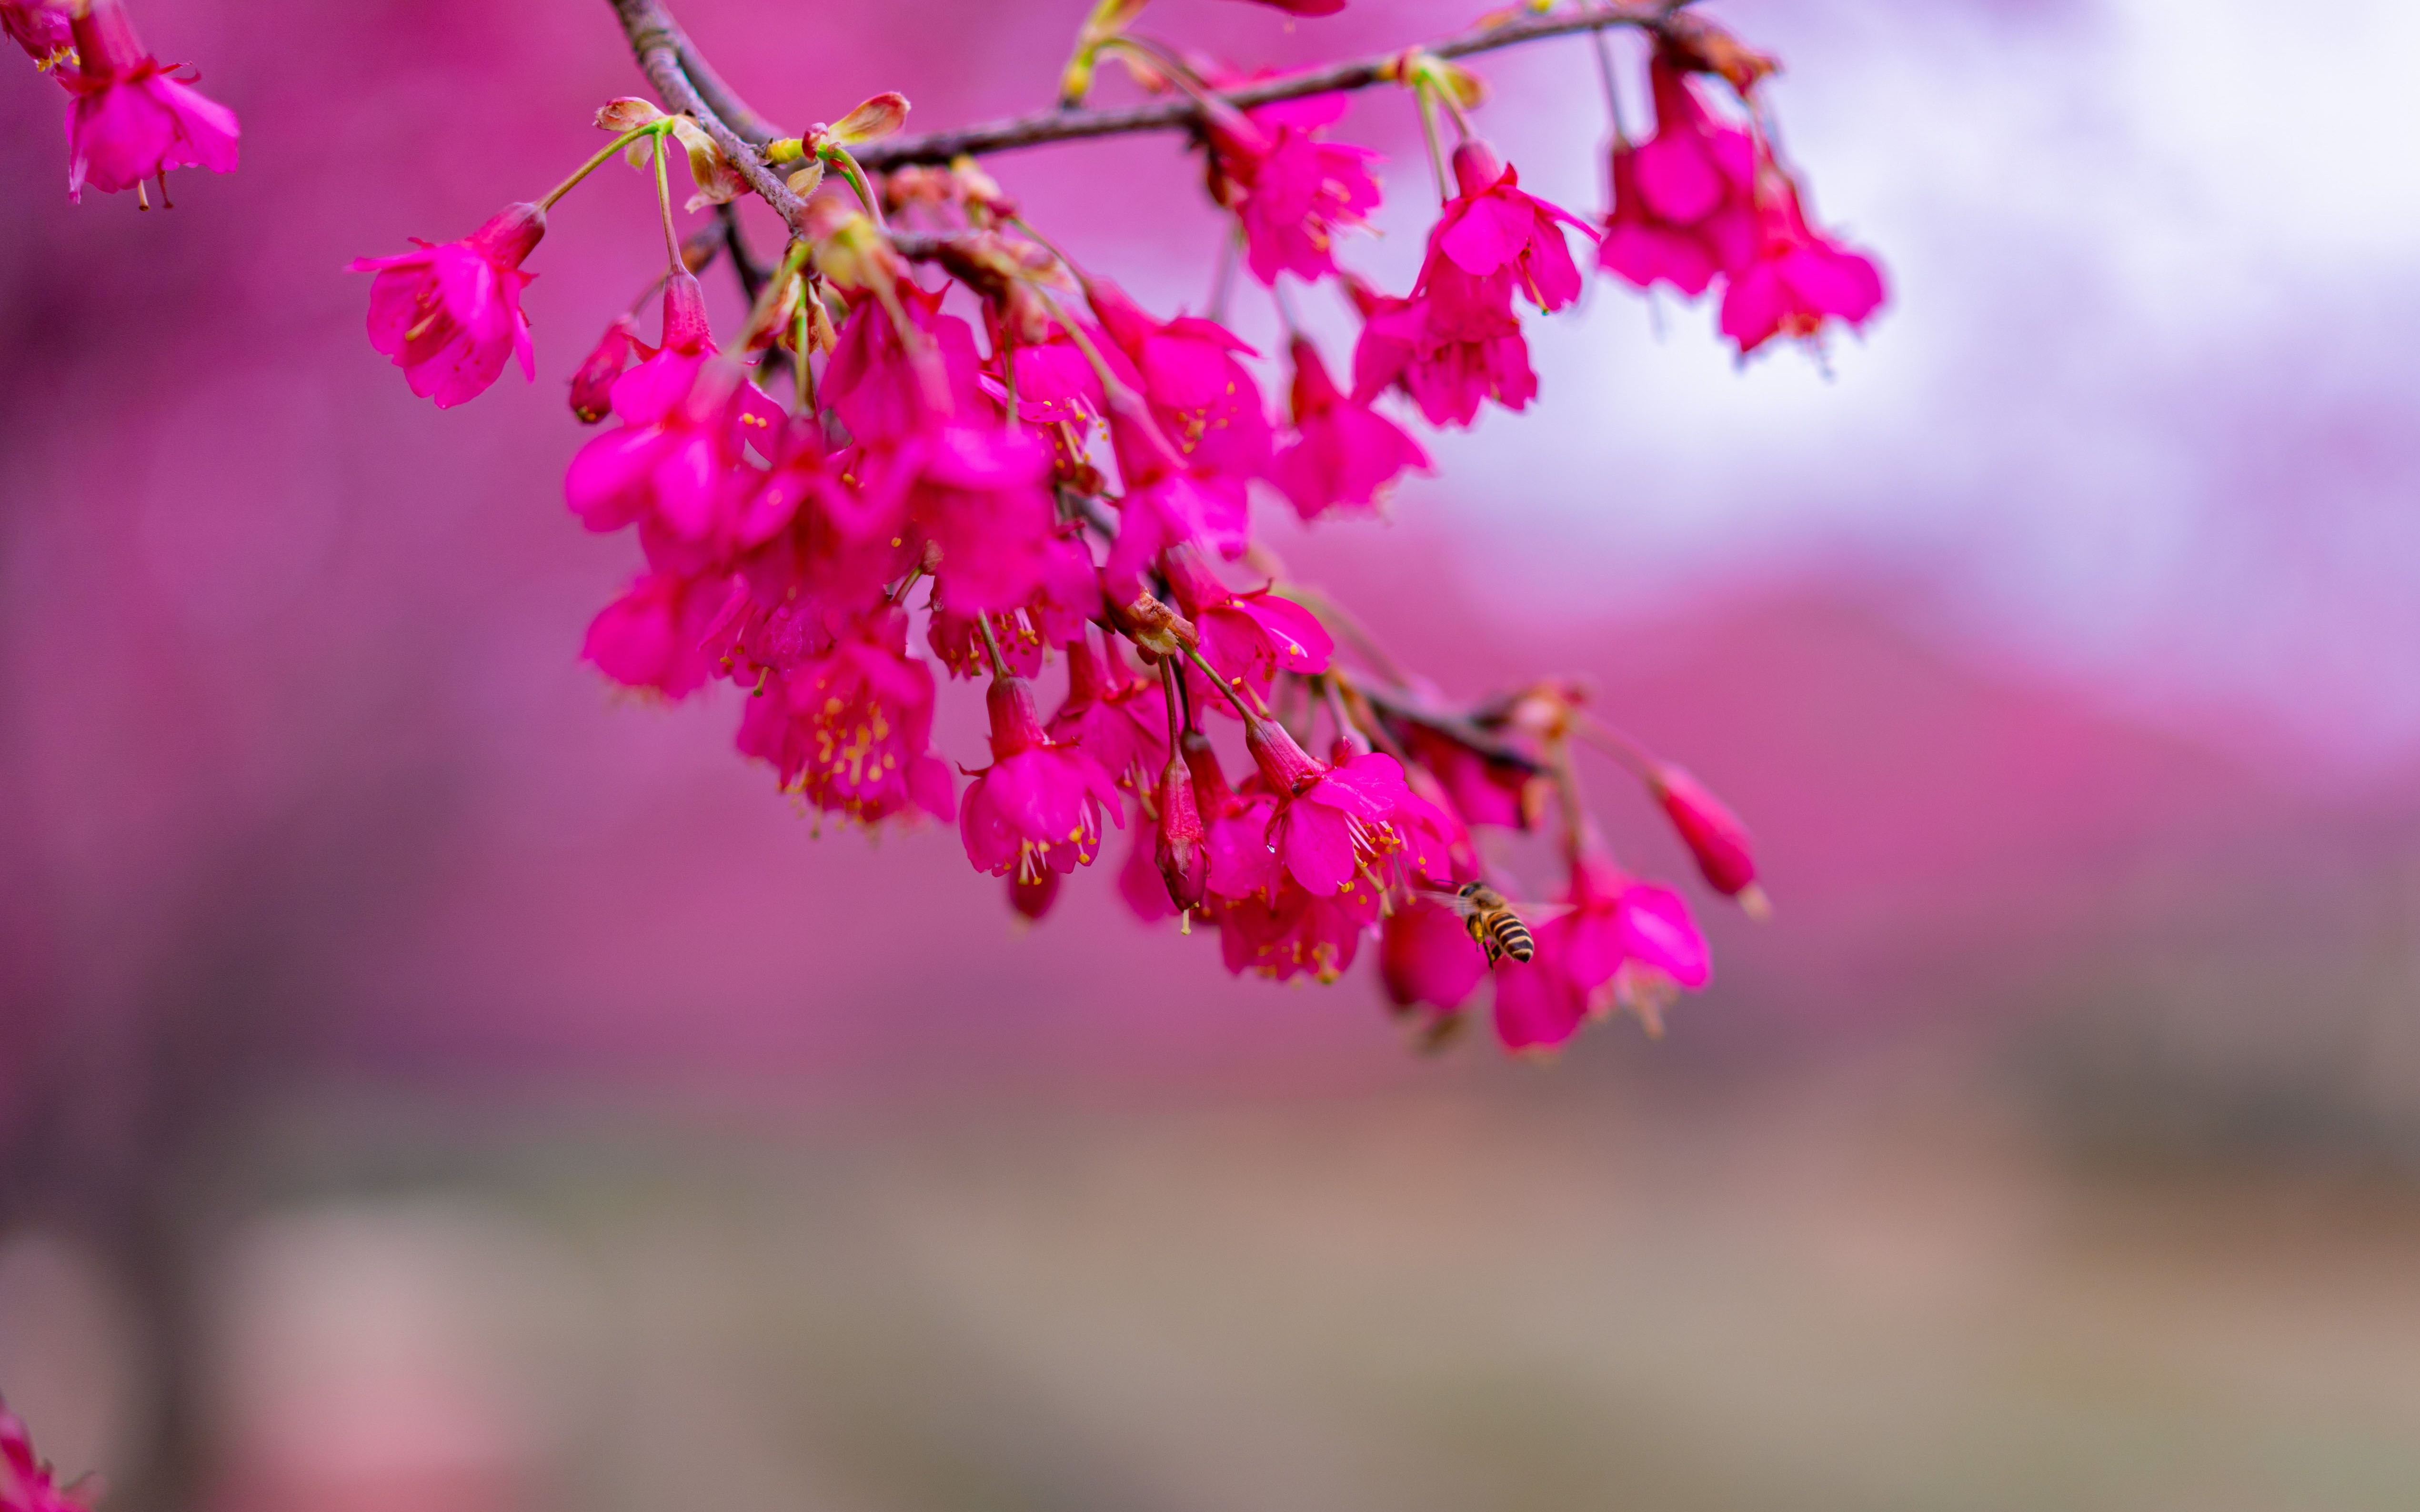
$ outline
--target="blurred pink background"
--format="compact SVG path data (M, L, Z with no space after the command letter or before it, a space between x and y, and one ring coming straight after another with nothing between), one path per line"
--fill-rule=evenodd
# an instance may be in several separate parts
M1025 933L948 834L823 837L730 748L731 699L660 710L618 702L576 656L586 620L635 565L561 506L568 370L655 266L650 195L616 171L566 200L531 265L540 374L441 415L366 347L350 257L460 233L595 148L590 112L642 86L604 5L139 3L146 39L243 116L242 171L176 177L173 213L65 196L57 92L29 72L0 79L0 1385L65 1469L105 1468L123 1505L636 1505L673 1494L798 1506L2408 1506L2420 1492L2420 1207L2407 1183L2420 1150L2420 622L2416 108L2398 76L2420 23L2381 0L2282 25L2273 7L2156 0L1709 7L1788 64L1775 104L1820 215L1885 260L1894 301L1865 341L1733 365L1705 311L1597 285L1581 311L1532 327L1542 402L1447 438L1387 521L1270 538L1452 691L1584 672L1611 716L1714 782L1758 830L1777 917L1761 929L1709 905L1718 980L1655 1045L1615 1025L1550 1068L1408 1055L1362 973L1326 992L1228 980L1211 942L1134 925L1098 875ZM1082 6L688 4L678 14L742 94L794 125L898 87L929 127L1039 104ZM1205 301L1217 226L1177 141L1156 137L1002 156L992 168L1041 224L1162 312ZM1494 54L1483 124L1538 193L1595 209L1606 121L1583 43ZM1374 51L1460 27L1463 8L1367 0L1316 23L1218 0L1160 0L1149 29L1251 64ZM1341 131L1390 155L1383 233L1345 257L1392 288L1409 282L1428 211L1409 104L1366 95ZM1625 855L1675 878L1685 861L1608 768L1591 776ZM1248 285L1234 323L1265 343L1277 322ZM979 743L963 700L940 737L961 758ZM1334 360L1351 322L1310 304Z

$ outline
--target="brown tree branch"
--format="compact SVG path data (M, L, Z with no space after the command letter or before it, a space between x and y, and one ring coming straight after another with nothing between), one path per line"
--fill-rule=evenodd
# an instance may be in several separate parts
M658 0L612 0L641 69L668 109L692 116L731 161L750 188L778 212L796 234L806 205L766 163L755 144L745 139L721 112L704 98L696 82L684 66L684 55L694 55L694 50ZM771 140L768 129L700 61L697 67L725 105Z
M1202 105L1188 98L1112 110L1050 110L950 131L894 138L856 148L858 161L870 171L915 163L944 163L962 154L974 155L1063 141L1148 131L1196 128L1202 124ZM1644 0L1640 3L1610 4L1561 14L1526 15L1427 45L1423 50L1442 58L1457 58L1544 39L1619 26L1655 28L1692 0ZM1220 100L1240 108L1388 84L1401 50L1215 92Z
M737 165L752 186L789 220L799 201L755 153L739 151L740 143L756 149L787 133L759 115L725 85L658 0L612 0L643 69L669 107L693 115ZM1202 107L1189 97L1111 110L1053 109L943 131L899 137L857 147L854 154L864 169L876 171L1063 141L1200 127ZM1692 0L1606 0L1603 4L1559 14L1524 15L1426 45L1424 51L1449 60L1560 36L1623 26L1654 28L1689 5ZM1402 50L1218 91L1218 98L1239 108L1388 84Z

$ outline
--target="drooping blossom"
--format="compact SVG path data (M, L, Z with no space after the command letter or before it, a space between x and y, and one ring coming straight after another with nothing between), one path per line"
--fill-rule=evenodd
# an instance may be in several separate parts
M1598 265L1643 289L1660 281L1691 297L1703 293L1717 275L1740 273L1755 256L1760 238L1756 203L1757 150L1748 131L1715 119L1686 75L1659 50L1650 60L1651 91L1656 113L1655 132L1642 144L1617 143L1612 161L1613 201L1599 247Z
M1271 478L1307 522L1332 508L1373 505L1405 471L1429 469L1428 455L1407 433L1362 402L1347 396L1335 386L1314 345L1298 335L1289 344L1294 371L1291 397L1295 435L1275 456Z
M1885 296L1882 275L1875 262L1810 226L1804 216L1796 181L1767 160L1761 169L1759 191L1759 243L1753 260L1731 277L1721 306L1719 323L1722 332L1736 342L1743 357L1778 334L1817 343L1829 321L1838 320L1856 330L1879 309Z
M1153 857L1171 903L1181 912L1201 909L1207 900L1210 864L1206 833L1188 764L1181 754L1171 754L1163 769L1156 794L1157 813Z
M911 470L915 481L907 489L908 514L931 550L926 554L949 601L962 612L1014 609L1048 586L1061 604L1085 616L1098 600L1090 555L1063 532L1047 486L1051 466L1049 447L1032 433L985 424L937 425L895 446L874 466ZM884 485L869 478L870 489Z
M53 1468L37 1455L24 1422L0 1402L0 1512L87 1512L77 1488L59 1488Z
M739 738L740 750L774 764L784 787L797 791L817 808L869 825L917 810L946 822L955 810L948 767L928 749L936 688L930 669L906 653L907 614L892 608L865 618L823 653L805 657L747 705Z
M1109 336L1132 365L1152 414L1189 467L1233 493L1240 503L1245 482L1266 473L1273 449L1273 431L1258 383L1236 355L1254 355L1252 349L1218 323L1191 316L1160 322L1143 312L1115 284L1094 279L1086 285L1088 300Z
M900 281L893 291L909 330L901 332L882 299L866 297L842 324L822 381L830 405L858 443L875 448L899 442L954 420L969 423L997 417L981 388L981 364L971 327L963 318L940 311L944 293Z
M1708 884L1724 896L1739 898L1751 908L1762 905L1751 840L1745 826L1732 811L1687 772L1668 763L1656 766L1650 778L1651 792L1692 854Z
M904 529L905 505L895 493L861 486L855 448L830 449L818 418L804 413L791 416L773 436L768 467L759 478L734 474L743 495L729 518L728 544L737 550L736 566L758 598L769 604L811 598L825 615L839 618L870 611L884 600L888 586L920 559L923 545Z
M106 192L121 192L179 166L199 165L225 174L238 167L240 125L235 113L179 80L142 46L119 0L85 0L73 12L71 28L79 67L63 80L74 97L64 122L70 149L69 194L78 202L86 184ZM30 23L29 36L47 37L47 23Z
M1481 945L1472 938L1459 912L1431 896L1419 895L1397 906L1381 926L1379 959L1382 983L1391 1003L1403 1011L1424 1005L1440 1016L1456 1012L1489 974L1489 964Z
M74 45L70 5L64 0L0 0L0 31L18 45L42 70L52 72L65 87L72 87L72 70L62 66L71 60Z
M583 424L598 424L611 412L612 391L634 354L643 361L655 352L640 339L634 321L627 314L616 317L576 372L570 385L569 404L574 416Z
M1272 285L1281 270L1311 283L1335 271L1332 242L1338 229L1363 224L1381 201L1380 188L1370 168L1379 156L1370 148L1322 140L1317 132L1342 116L1348 100L1341 93L1280 102L1249 112L1214 115L1211 121L1209 183L1212 197L1233 212L1245 237L1248 267L1262 283Z
M1331 895L1408 842L1398 825L1399 814L1418 801L1406 787L1400 763L1384 753L1362 752L1331 766L1310 757L1282 727L1264 719L1254 719L1247 730L1247 745L1278 802L1266 837L1287 874L1313 896Z
M1533 925L1534 954L1527 964L1505 960L1496 965L1495 1022L1500 1041L1512 1050L1550 1050L1566 1041L1590 1014L1612 1008L1624 995L1652 1033L1660 1032L1662 1005L1675 988L1700 989L1711 978L1710 955L1682 898L1667 887L1633 881L1600 856L1583 855L1574 864L1565 912Z
M1326 671L1333 653L1333 639L1311 610L1265 587L1238 595L1218 579L1188 546L1178 545L1162 554L1161 565L1179 604L1194 625L1203 659L1230 683L1239 680L1265 702L1273 677L1280 671L1314 674ZM1215 706L1228 708L1222 699Z
M682 273L667 281L664 303L664 345L656 354L623 375L613 388L613 409L624 424L589 441L575 456L565 479L567 502L590 531L608 532L637 523L650 556L659 566L722 558L739 548L740 511L754 491L757 475L744 466L748 446L769 451L787 418L736 362L718 354L706 328L702 293L693 275Z
M706 649L706 639L731 595L728 579L694 578L657 571L640 578L626 594L600 611L587 632L582 655L616 683L678 700L705 684L715 672L715 661Z
M1406 743L1413 759L1436 778L1454 809L1469 823L1524 829L1530 828L1543 780L1535 767L1483 753L1427 723L1407 720Z
M440 245L415 239L420 250L389 257L355 259L347 270L375 273L367 319L371 345L404 371L412 393L442 409L462 403L486 391L500 376L508 358L517 358L527 378L534 380L535 365L528 321L519 300L531 277L520 266L546 231L546 213L533 203L509 205L467 238Z
M938 594L932 599L926 642L953 676L970 680L989 676L993 670L984 631L987 624L1005 667L1016 675L1030 678L1039 674L1047 648L1052 643L1042 626L1022 611L978 613L961 612Z
M1130 604L1141 589L1144 573L1170 548L1185 545L1230 558L1242 554L1247 542L1248 499L1242 490L1226 487L1226 481L1190 467L1138 397L1122 390L1109 394L1109 430L1125 488L1117 501L1120 524L1102 571L1102 588L1116 604Z
M1517 170L1503 162L1485 143L1473 138L1457 146L1452 160L1459 191L1432 231L1419 281L1408 301L1360 295L1367 323L1356 352L1354 398L1364 403L1390 385L1403 387L1433 424L1470 424L1483 398L1518 411L1535 395L1536 386L1512 303L1516 292L1549 314L1567 305L1579 292L1581 279L1560 228L1564 224L1588 231L1580 218L1519 190Z
M1048 723L1051 739L1082 747L1115 781L1149 783L1171 757L1167 745L1168 713L1164 695L1158 683L1135 677L1114 638L1109 639L1105 655L1094 652L1088 633L1064 642L1069 673L1068 698Z
M1354 876L1329 894L1315 893L1285 875L1271 892L1223 903L1218 913L1223 963L1233 974L1250 972L1280 982L1305 974L1325 984L1334 982L1354 964L1361 940L1381 917L1381 891L1365 877Z
M981 871L1032 879L1045 871L1065 872L1094 860L1100 845L1104 810L1112 822L1123 825L1123 810L1116 789L1097 763L1079 747L1052 741L1043 728L1031 683L1011 675L995 677L987 694L993 764L975 775L964 796L959 814L962 839L972 865Z

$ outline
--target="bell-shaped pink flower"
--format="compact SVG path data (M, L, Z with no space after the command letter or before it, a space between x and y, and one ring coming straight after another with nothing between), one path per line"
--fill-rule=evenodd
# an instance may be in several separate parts
M737 362L720 356L704 332L703 296L692 274L679 274L668 282L665 298L665 344L659 352L625 374L613 387L613 408L624 425L590 440L575 456L565 479L567 502L591 531L607 532L638 522L651 557L659 565L720 559L739 548L742 514L760 478L745 462L749 446L770 452L788 417L751 382Z
M1527 830L1532 824L1531 793L1542 780L1535 768L1482 754L1431 725L1407 721L1406 745L1414 760L1435 777L1454 810L1469 824L1497 825Z
M1777 335L1816 343L1833 319L1857 329L1881 307L1885 290L1877 264L1811 227L1804 217L1796 182L1769 163L1760 184L1760 242L1754 258L1731 278L1721 306L1719 323L1722 333L1737 342L1742 357Z
M37 1455L24 1422L0 1402L0 1508L8 1512L88 1512L77 1488L59 1488L53 1468Z
M1688 297L1703 293L1717 274L1737 274L1753 259L1759 241L1756 198L1757 152L1748 131L1718 121L1707 108L1691 81L1659 50L1650 61L1650 79L1656 113L1656 132L1643 144L1618 144L1612 161L1613 202L1599 248L1598 265L1642 288L1663 281Z
M1156 682L1135 678L1114 637L1109 641L1106 656L1094 651L1088 633L1064 644L1069 671L1069 689L1065 702L1048 723L1051 739L1082 747L1117 782L1147 784L1171 758L1167 743L1168 715L1164 694Z
M1282 878L1272 893L1220 903L1218 912L1223 963L1233 974L1249 971L1280 982L1305 974L1325 984L1337 980L1354 963L1361 941L1381 915L1381 891L1365 877L1354 877L1332 892L1319 895L1288 878Z
M1180 607L1194 625L1202 656L1214 670L1231 681L1240 679L1265 701L1273 677L1280 671L1315 674L1326 671L1333 654L1333 639L1311 610L1264 588L1238 595L1219 581L1188 546L1178 545L1162 554L1161 565ZM1213 707L1228 708L1221 699Z
M1273 431L1258 383L1235 354L1254 355L1251 349L1220 325L1201 317L1181 316L1164 323L1149 316L1113 284L1097 279L1087 283L1087 296L1105 331L1135 369L1153 415L1190 469L1231 482L1239 501L1244 481L1265 474L1272 455Z
M1344 395L1332 381L1314 345L1298 335L1289 345L1293 362L1292 409L1295 435L1274 458L1272 479L1307 522L1332 508L1373 505L1405 471L1430 469L1430 457L1407 433L1362 402Z
M1265 836L1288 875L1315 897L1331 895L1388 856L1404 848L1406 841L1397 825L1400 812L1414 801L1397 760L1383 753L1360 753L1333 767L1311 759L1280 725L1257 718L1248 728L1247 742L1264 779L1280 799Z
M959 810L961 835L971 863L980 871L1034 880L1045 871L1065 872L1094 860L1100 844L1104 809L1112 822L1123 825L1123 811L1115 787L1094 760L1079 748L1051 741L1043 728L1030 682L1013 675L995 677L987 695L994 763L975 775Z
M121 192L179 166L200 165L224 174L238 167L240 126L235 113L178 80L142 47L119 0L85 0L74 11L71 27L79 62L73 76L62 78L74 97L64 122L70 153L69 193L76 201L87 184L106 192Z
M373 347L404 370L412 393L445 409L485 393L500 375L508 357L518 359L526 378L534 380L534 358L527 317L519 298L531 277L519 266L546 232L546 213L533 203L510 205L462 240L441 244L419 241L415 252L381 258L358 258L347 270L373 273L367 330Z
M902 335L880 299L866 298L842 325L823 378L823 392L856 442L870 447L887 446L923 433L933 425L954 419L968 423L997 418L981 388L981 363L971 327L960 317L940 312L944 292L903 282L896 285L897 299L913 331Z
M42 70L53 72L64 87L73 88L72 70L63 67L74 48L70 3L61 0L0 0L0 32L16 43Z
M856 450L830 451L818 417L799 413L789 418L772 440L769 468L758 479L738 475L743 497L729 519L728 543L737 550L737 565L757 597L771 604L810 597L827 613L843 618L874 610L890 586L920 559L924 544L908 525L905 501L895 486L866 486L858 476Z
M1574 865L1567 911L1533 926L1534 952L1528 964L1502 961L1497 965L1496 1024L1499 1037L1510 1050L1549 1050L1566 1041L1587 1017L1607 1006L1623 986L1632 986L1651 1031L1661 1028L1655 1014L1662 991L1702 988L1711 979L1710 954L1682 899L1669 888L1630 880L1601 856L1583 856Z
M1272 285L1281 270L1311 283L1335 271L1332 244L1338 229L1362 225L1382 198L1371 167L1379 155L1368 148L1321 140L1317 131L1342 116L1347 99L1336 94L1294 101L1230 117L1214 117L1210 129L1212 195L1234 212L1245 236L1248 266L1262 283Z
M929 668L906 654L907 615L893 608L866 618L824 653L800 661L765 698L750 700L739 740L742 751L774 764L785 788L793 788L820 809L869 825L918 809L946 822L955 807L948 768L928 750L936 687Z
M1168 549L1185 544L1229 558L1241 555L1248 539L1248 501L1243 489L1227 486L1236 481L1203 473L1180 455L1160 424L1132 393L1119 393L1109 396L1109 426L1125 490L1118 501L1120 527L1102 570L1103 590L1118 604L1131 603L1142 585L1142 575Z
M934 549L934 571L952 606L965 612L1013 609L1050 584L1078 613L1089 614L1097 599L1090 555L1062 531L1047 486L1051 466L1049 447L1031 432L981 424L939 424L895 448L888 463L913 469L916 480L909 493L909 517Z
M659 572L645 575L597 616L586 635L582 656L616 683L678 700L703 685L714 673L714 661L706 649L706 639L732 594L729 579L690 578Z
M1462 917L1451 907L1423 894L1397 906L1381 926L1379 961L1382 980L1388 1000L1401 1010L1425 1005L1442 1016L1457 1011L1488 975L1488 963L1481 946L1472 938Z
M1753 910L1763 906L1751 839L1745 825L1732 811L1686 771L1669 764L1659 764L1650 776L1651 792L1692 854L1708 884L1724 896L1737 898Z

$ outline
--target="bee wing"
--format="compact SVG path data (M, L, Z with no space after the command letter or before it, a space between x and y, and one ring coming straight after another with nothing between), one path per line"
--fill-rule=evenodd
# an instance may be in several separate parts
M1524 922L1533 927L1573 912L1575 905L1563 903L1559 904L1515 904L1515 910Z

